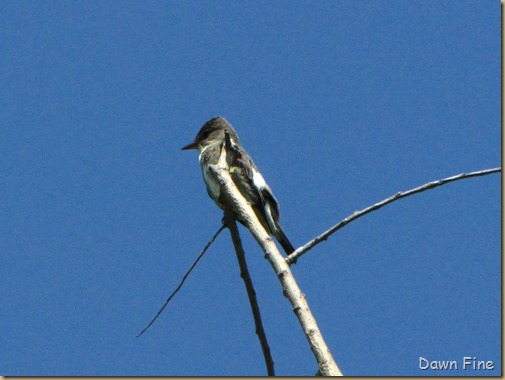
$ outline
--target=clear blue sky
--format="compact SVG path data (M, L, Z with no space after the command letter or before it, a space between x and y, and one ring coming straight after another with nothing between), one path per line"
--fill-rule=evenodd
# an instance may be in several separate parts
M143 337L135 338L177 284L201 249L220 226L222 214L206 194L196 152L179 150L191 141L203 123L216 114L228 118L279 200L283 227L295 246L302 245L345 217L399 191L459 173L500 166L500 3L496 1L263 1L163 2L105 1L1 2L0 7L0 168L0 281L0 375L262 375L267 374L228 231L224 231L161 317ZM500 174L458 182L402 200L349 225L301 259L293 270L337 363L346 375L499 375L501 371L501 325ZM313 375L317 369L312 353L270 267L247 230L241 231L278 375ZM459 371L419 370L419 358L459 361ZM461 370L464 356L495 362L494 371Z

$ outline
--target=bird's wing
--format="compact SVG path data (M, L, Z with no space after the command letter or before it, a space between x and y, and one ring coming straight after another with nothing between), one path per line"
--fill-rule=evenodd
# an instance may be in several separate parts
M252 159L242 147L238 145L233 145L234 154L236 155L235 159L236 165L239 169L237 174L241 177L240 179L247 181L248 186L245 188L238 183L239 190L245 195L246 199L249 199L258 210L259 209L270 226L271 230L275 230L276 221L278 220L279 214L279 208L278 203L272 191L257 168ZM266 213L271 213L271 217L265 214ZM245 191L248 195L244 194Z

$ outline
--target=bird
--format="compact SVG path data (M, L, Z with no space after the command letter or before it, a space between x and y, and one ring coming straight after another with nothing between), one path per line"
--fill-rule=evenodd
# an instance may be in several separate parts
M209 195L220 209L225 209L220 197L220 186L209 167L218 163L222 149L226 148L226 157L231 178L242 195L251 206L263 227L270 235L275 237L288 256L295 250L283 230L279 222L279 205L272 191L249 155L240 143L236 131L224 117L217 116L207 121L201 128L191 144L184 146L182 150L198 149L199 153L199 159L206 188ZM238 219L242 224L244 222Z

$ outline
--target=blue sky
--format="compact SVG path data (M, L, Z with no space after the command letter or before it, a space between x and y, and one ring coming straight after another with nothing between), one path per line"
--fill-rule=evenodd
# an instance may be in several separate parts
M280 202L282 226L294 245L298 247L350 214L400 191L459 173L500 166L500 3L496 1L422 1L418 1L216 2L107 1L1 2L0 7L0 139L2 184L0 188L1 320L0 375L265 375L266 371L229 234L224 231L158 321L140 338L135 338L176 286L201 249L220 226L222 214L205 192L196 152L179 150L192 140L203 123L216 114L228 118ZM499 375L501 371L501 317L500 174L455 183L402 200L350 224L302 258L292 269L339 367L347 375ZM241 232L278 375L313 375L318 367L271 268L246 229ZM420 370L419 357L431 360L457 360L459 371ZM462 370L464 356L495 362L494 370Z

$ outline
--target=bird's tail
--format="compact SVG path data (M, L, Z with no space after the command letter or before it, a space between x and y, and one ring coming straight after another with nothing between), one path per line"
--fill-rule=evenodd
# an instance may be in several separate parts
M279 222L278 207L276 203L274 205L273 209L270 202L264 202L264 209L262 214L260 211L260 215L264 218L264 226L267 231L276 238L283 248L287 255L289 255L296 250L295 249L283 231L281 226ZM273 197L274 196L269 193ZM275 202L274 198L273 201Z
M295 251L295 249L283 231L279 223L276 224L277 229L275 232L275 235L274 235L279 242L283 248L287 255L289 255Z

